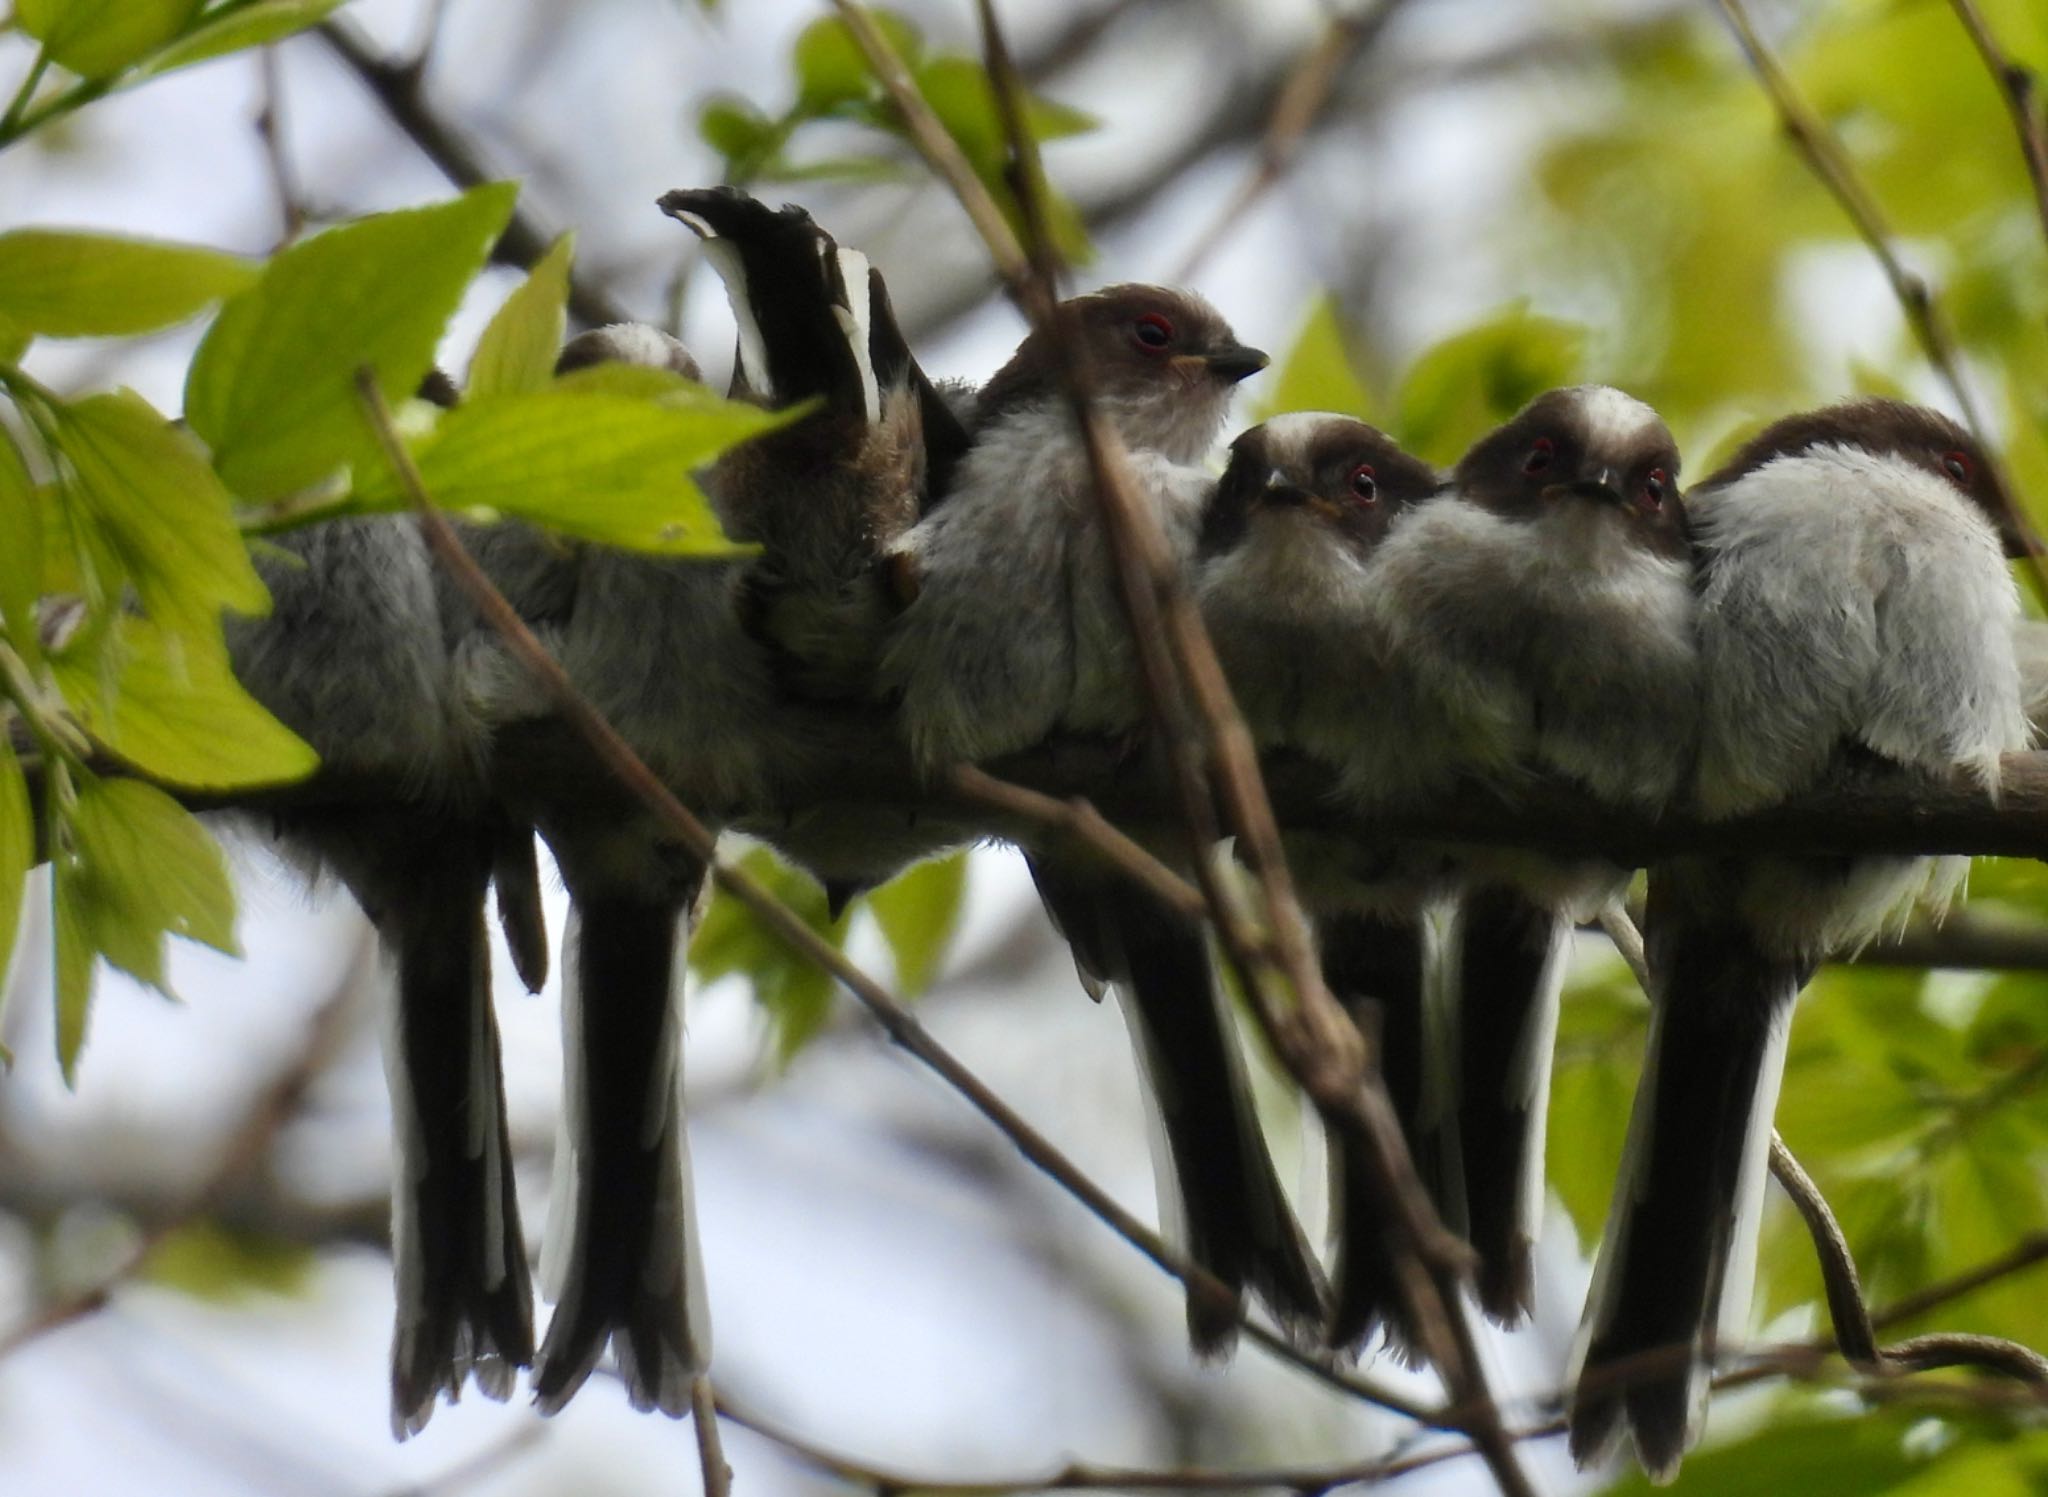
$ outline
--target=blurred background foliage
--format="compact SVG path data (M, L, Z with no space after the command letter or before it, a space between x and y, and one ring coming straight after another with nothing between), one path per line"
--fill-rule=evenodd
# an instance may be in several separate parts
M187 513L219 566L197 623L173 567L165 610L202 663L233 573L218 544L341 506L397 503L387 479L298 492L356 450L328 407L258 432L286 470L236 465L229 408L262 425L265 389L355 365L305 330L261 340L280 356L236 396L225 332L266 304L310 318L329 271L291 290L305 255L346 256L367 286L403 272L363 248L389 217L273 254L310 227L519 177L529 227L574 228L529 281L484 264L483 233L393 323L392 394L433 349L483 393L469 438L406 412L429 476L600 540L654 544L681 522L635 528L618 484L688 465L680 443L735 439L718 403L670 389L543 389L532 367L582 293L680 327L718 380L731 327L694 256L646 206L663 187L718 178L793 197L877 261L934 372L985 375L1018 334L982 260L839 25L803 1L142 0L19 0L0 57L17 98L0 123L0 274L0 375L17 415L0 450L0 514L42 536L40 571L0 547L0 620L27 673L7 678L17 709L130 733L186 764L204 727L161 712L166 651L108 615L49 646L51 698L30 690L49 632L25 601L94 574L132 578L154 553L106 546ZM1588 378L1623 384L1665 413L1699 477L1745 433L1783 411L1867 390L1959 406L1854 228L1812 172L1713 6L1654 0L1320 4L1218 0L1081 0L1010 7L1067 251L1083 279L1192 281L1278 357L1242 415L1322 407L1364 416L1439 463L1543 387ZM1240 1359L1228 1373L1186 1367L1171 1288L1133 1268L943 1098L909 1101L822 974L789 958L735 906L714 901L692 945L695 1130L729 1381L843 1445L931 1472L1021 1468L1070 1448L1145 1465L1415 1453L1410 1431ZM1876 1308L2048 1240L2048 875L2033 861L1982 861L1966 928L2001 936L2000 970L1925 969L1888 956L1826 970L1800 1010L1778 1122L1841 1216ZM2002 97L1948 0L1758 0L1753 17L1926 282L2025 508L2048 519L2048 242ZM84 1056L76 1101L34 1093L35 1051L0 1088L0 1240L24 1318L143 1244L149 1278L197 1304L243 1303L261 1327L313 1302L315 1363L368 1317L357 1355L310 1382L329 1402L374 1409L385 1285L332 1290L335 1257L381 1236L375 1165L314 1185L273 1119L259 1176L186 1211L137 1140L151 1130L201 1162L224 1130L91 1103L164 1067L120 1048L155 1017L127 1005ZM743 859L815 927L927 999L932 1022L1119 1191L1141 1195L1147 1166L1118 1038L1083 1004L1014 864L985 849L920 868L831 921L821 892L756 848ZM2048 1485L2040 1416L1943 1377L1850 1392L1832 1372L1724 1399L1683 1492L2018 1493ZM1536 1423L1554 1413L1591 1247L1601 1230L1640 1053L1645 1001L1604 945L1588 938L1567 997L1553 1100L1547 1290L1532 1329L1496 1345L1513 1414ZM47 1035L76 1057L87 951L166 985L161 930L230 946L223 872L163 805L105 807L103 786L68 809L86 877L59 891L54 973L68 1006L16 1003L6 1036ZM927 0L887 12L884 30L975 169L1014 214L969 5ZM210 1044L201 1090L246 1096L218 1075L277 1058L331 1111L361 1111L365 1036L327 1032L320 1003L374 984L306 947L309 1047ZM601 1422L588 1393L543 1452L488 1466L477 1489L555 1491L567 1471L638 1490L649 1470L688 1465L672 1431ZM525 1442L515 1411L459 1410L402 1453L331 1428L332 1468L409 1481ZM1825 1334L1812 1249L1775 1196L1758 1298L1765 1340ZM2037 1269L1962 1295L1908 1324L2048 1342L2048 1300ZM157 163L146 134L168 128L245 149L232 172L193 156L142 211L123 163ZM604 484L541 483L526 448L484 460L514 430L565 440L601 409L615 422L577 451ZM163 1490L276 1490L276 1463L180 1449ZM136 1470L112 1451L41 1445L13 1429L33 1491ZM552 1093L521 1109L520 1055L553 1066L544 1028L507 1016L526 1173L544 1172ZM1983 17L2014 60L2048 70L2048 11L2034 0L1982 0ZM12 909L28 814L11 762L0 763L0 909ZM67 1364L40 1342L0 1362L0 1416L37 1409L24 1366L61 1391ZM1315 1215L1318 1148L1272 1085L1275 1142ZM249 725L230 683L200 675L256 775L294 753ZM138 268L119 245L39 235L75 223L192 244ZM242 857L243 945L289 922ZM266 1367L263 1328L198 1319L221 1358ZM817 1478L742 1442L742 1484L810 1490ZM148 484L95 482L90 465L106 447L156 455ZM15 986L48 991L50 932L30 919ZM1527 1447L1547 1491L1600 1488L1540 1440ZM959 1366L1010 1355L1014 1381L964 1404ZM1456 1460L1403 1479L1402 1490L1472 1491L1478 1472ZM99 1344L132 1355L137 1329L107 1311ZM207 967L185 1028L235 980ZM913 1281L962 1286L922 1322ZM224 298L242 311L135 342ZM719 1121L722 1096L747 1099L754 1132ZM168 423L182 398L210 468ZM798 1386L792 1356L822 1363L825 1382ZM1030 1287L1001 1278L1006 1253L1028 1261ZM74 492L61 533L35 519ZM996 1212L963 1228L963 1194ZM887 1376L856 1374L885 1342ZM892 1436L885 1408L922 1411Z

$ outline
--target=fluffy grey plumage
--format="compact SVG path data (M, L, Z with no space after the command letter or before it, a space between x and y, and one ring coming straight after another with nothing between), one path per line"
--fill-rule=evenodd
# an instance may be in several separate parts
M1934 773L1967 768L1996 790L1998 755L2029 741L2012 638L2018 609L1994 517L1986 512L1982 454L1961 430L1934 412L1873 400L1797 416L1770 427L1690 497L1699 567L1703 724L1694 796L1708 815L1763 807L1809 786L1846 757ZM1715 1343L1746 1321L1771 1123L1793 1002L1819 960L1864 940L1921 896L1942 907L1961 884L1963 859L1686 859L1652 870L1647 936L1655 1004L1645 1076L1581 1339L1582 1380L1571 1406L1573 1452L1589 1461L1625 1426L1652 1478L1668 1480L1699 1433ZM1600 1370L1651 1345L1692 1344L1691 1365L1621 1390L1599 1387Z
M503 1399L533 1351L529 1278L511 1170L481 907L492 861L522 839L485 795L485 733L458 693L431 561L410 519L339 521L293 533L282 542L298 561L263 563L275 606L267 618L227 623L232 659L246 688L323 754L324 771L353 792L353 803L281 815L273 824L288 852L340 876L374 923L394 973L386 1049L394 1116L393 1253L397 1292L392 1371L394 1431L402 1438L424 1426L440 1393L453 1399L471 1375L488 1395Z

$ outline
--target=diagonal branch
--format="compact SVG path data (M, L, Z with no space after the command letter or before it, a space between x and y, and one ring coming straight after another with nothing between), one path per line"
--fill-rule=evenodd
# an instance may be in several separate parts
M2044 237L2048 239L2048 111L2044 111L2037 74L2005 52L1990 29L1975 0L1950 0L1951 6L1997 84L2013 124L2032 190Z
M1784 131L1811 171L1838 203L1879 264L1926 358L1943 380L1969 428L1984 446L1987 460L1995 469L2009 527L2028 552L2032 580L2044 596L2048 596L2048 556L2023 515L2015 507L2002 465L1988 444L1986 423L1964 378L1956 337L1926 280L1906 267L1894 246L1894 236L1877 200L1857 174L1839 140L1800 95L1783 66L1756 31L1741 0L1715 0L1745 56L1776 108Z
M343 19L330 19L319 24L316 33L369 90L392 121L453 185L468 189L497 179L474 144L434 109L424 95L419 66L395 62L380 56L358 29ZM557 236L537 222L524 207L516 208L492 255L495 261L528 270L538 262ZM571 271L568 304L572 315L592 327L631 320L627 311L603 290Z

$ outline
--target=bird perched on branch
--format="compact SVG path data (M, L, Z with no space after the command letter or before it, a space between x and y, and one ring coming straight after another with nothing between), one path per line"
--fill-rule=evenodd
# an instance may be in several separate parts
M735 284L741 327L741 389L771 407L816 400L816 411L703 475L714 505L731 531L764 544L758 560L722 563L649 557L591 545L564 552L544 538L517 531L484 554L576 685L674 794L714 830L740 809L779 805L826 780L833 757L829 725L786 691L782 660L756 629L762 597L794 616L832 612L878 549L868 529L899 530L917 510L925 468L923 396L878 280L803 214L773 215L741 194L671 193L662 206L710 236ZM544 1270L557 1303L533 1376L537 1403L551 1413L574 1395L609 1343L634 1406L682 1415L710 1347L684 1140L680 1078L680 972L707 867L595 762L581 741L486 645L470 674L498 725L499 789L549 841L573 901L565 994L566 1103ZM686 350L654 329L620 327L585 336L563 353L570 364L609 359L694 372ZM854 834L852 858L883 861L898 855Z
M1128 450L1129 491L1161 531L1177 563L1189 562L1212 479L1193 465L1212 444L1236 383L1265 366L1267 356L1240 343L1220 314L1194 295L1164 288L1123 284L1060 304L1054 327L1034 330L975 398L968 423L973 443L959 461L951 492L897 547L904 606L882 654L881 684L898 695L901 726L919 762L933 771L1022 749L1057 733L1127 738L1144 725L1142 683L1092 466L1060 376L1063 339L1086 365L1097 407ZM1321 1278L1272 1167L1200 926L1127 879L1073 850L1042 845L1028 854L1035 880L1091 991L1113 984L1127 1009L1144 1077L1163 1126L1173 1180L1161 1176L1162 1216L1184 1224L1190 1256L1233 1291L1255 1290L1285 1323L1308 1326L1321 1317ZM1189 1333L1199 1351L1222 1351L1236 1332L1237 1308L1190 1293ZM1181 864L1208 851L1181 844L1167 853Z
M1440 476L1381 432L1354 419L1327 413L1292 413L1240 434L1205 515L1200 538L1199 592L1202 610L1248 726L1263 750L1294 750L1337 768L1347 764L1362 737L1393 730L1386 642L1370 610L1373 554L1402 515L1440 491ZM1389 1097L1425 1180L1436 1183L1425 1152L1433 1134L1424 1113L1434 1065L1424 994L1433 958L1426 912L1448 894L1450 863L1427 849L1365 847L1348 838L1297 830L1287 833L1286 852L1315 925L1324 982L1374 1045ZM1382 1322L1404 1346L1410 1341L1390 1259L1383 1188L1338 1139L1331 1139L1335 1264L1329 1340L1339 1346L1357 1346Z
M1764 430L1689 496L1697 568L1703 721L1693 799L1703 815L1731 815L1775 804L1852 761L1912 774L1969 771L1996 793L2000 754L2029 742L2012 639L2018 599L2001 555L1999 518L2007 512L1980 447L1949 419L1927 409L1872 399L1787 418ZM1961 887L1964 858L1682 858L1652 869L1645 933L1654 1001L1648 1050L1619 1181L1586 1313L1570 1416L1572 1450L1582 1464L1599 1456L1624 1427L1651 1478L1669 1480L1700 1428L1716 1346L1746 1320L1774 1110L1794 1001L1822 959L1863 942L1919 899L1941 909ZM1650 1348L1682 1349L1683 1361L1629 1374L1621 1365Z
M324 776L337 776L361 796L268 814L265 821L299 860L339 877L371 919L393 972L385 1045L393 1108L394 1174L391 1235L397 1298L391 1374L393 1431L402 1439L426 1425L438 1394L454 1400L470 1376L492 1398L508 1397L516 1371L534 1359L530 1279L514 1186L484 922L484 900L493 869L531 868L532 833L508 819L488 795L486 731L458 693L450 642L455 623L437 597L436 568L410 518L339 519L278 538L296 562L260 561L274 604L267 618L225 621L234 667L245 688L322 754ZM523 915L513 925L535 931L538 920Z
M1674 439L1651 408L1611 387L1581 386L1544 393L1464 454L1445 493L1411 510L1374 555L1369 603L1394 666L1390 731L1361 736L1344 768L1347 788L1369 806L1452 789L1459 778L1505 784L1527 765L1565 774L1614 805L1655 811L1677 791L1691 752L1698 710L1690 576ZM1477 1252L1479 1302L1494 1319L1512 1324L1531 1301L1531 1248L1540 1223L1548 1079L1569 932L1622 891L1627 871L1601 861L1493 851L1461 856L1461 894L1447 937L1444 1042L1455 1063L1447 1109L1451 1145L1443 1151L1446 1211Z

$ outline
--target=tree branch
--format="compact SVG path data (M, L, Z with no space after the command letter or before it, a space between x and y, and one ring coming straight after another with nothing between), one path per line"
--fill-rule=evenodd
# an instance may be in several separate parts
M422 90L420 69L380 57L358 29L344 19L329 19L318 24L317 34L370 91L392 121L453 185L468 189L497 179L475 146L431 107ZM516 208L492 254L493 261L528 270L538 262L558 235L541 227L524 207ZM567 306L576 319L592 327L631 320L630 314L607 293L571 271Z
M2043 230L2044 240L2048 240L2048 116L2042 109L2036 73L2011 58L1998 43L1974 0L1950 0L1951 6L1973 42L1986 67L1997 84L2013 124Z

